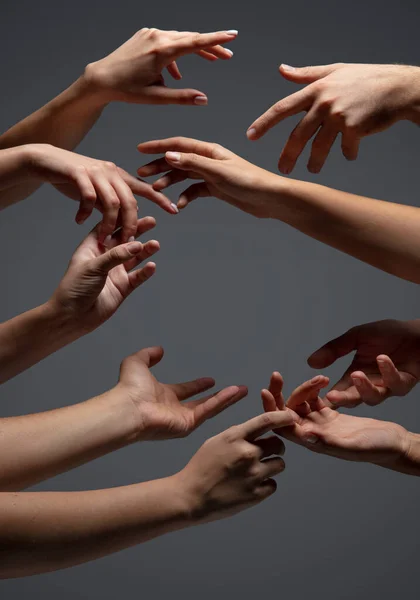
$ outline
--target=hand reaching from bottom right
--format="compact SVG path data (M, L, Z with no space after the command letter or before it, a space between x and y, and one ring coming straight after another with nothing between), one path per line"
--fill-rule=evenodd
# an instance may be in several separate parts
M351 461L369 462L390 469L410 474L420 475L420 436L410 433L400 425L394 423L342 414L327 407L319 395L320 390L328 385L328 377L318 376L296 388L285 404L282 392L283 381L279 373L273 373L268 389L261 391L265 411L282 410L292 410L298 417L295 425L274 432L285 438L316 452Z

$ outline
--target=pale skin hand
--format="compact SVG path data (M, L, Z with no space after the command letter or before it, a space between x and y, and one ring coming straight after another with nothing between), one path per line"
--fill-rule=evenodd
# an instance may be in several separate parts
M396 65L349 64L339 63L331 65L297 68L281 64L280 71L281 75L292 82L308 85L299 91L282 99L256 120L249 128L247 134L249 139L254 140L260 139L270 129L285 119L301 112L306 113L291 133L282 151L279 162L279 169L285 174L290 173L307 144L313 138L312 148L308 164L308 170L317 174L322 168L337 137L341 134L341 145L343 154L349 161L357 158L360 142L363 137L385 130L400 120L407 119L420 124L420 69L416 67Z
M59 349L98 327L113 315L125 299L136 289L154 274L156 266L154 262L148 262L144 267L135 268L159 250L159 243L154 239L143 244L137 241L120 245L118 233L112 237L107 251L98 241L99 227L96 227L82 243L73 255L67 271L52 297L43 305L16 317L0 325L0 382L5 382ZM155 227L155 221L151 216L138 220L136 236L140 235Z
M172 477L140 484L104 490L64 493L46 492L0 493L0 578L6 578L26 576L72 566L96 559L149 540L163 534L190 526L227 517L262 502L277 490L273 477L284 470L284 461L278 456L284 452L283 442L274 436L258 439L270 430L292 425L294 418L293 413L274 412L261 415L241 425L236 426L207 441L183 470Z
M50 183L61 192L71 198L80 202L79 210L76 215L76 222L80 224L85 222L95 207L104 215L98 238L101 243L107 244L118 225L122 227L121 239L122 243L133 240L137 230L138 210L135 194L145 197L164 208L169 201L164 195L156 191L148 184L132 176L111 162L93 159L46 144L30 144L0 151L0 189L6 192L22 180L37 180Z
M139 151L146 154L165 154L164 158L158 159L138 169L140 175L149 176L167 173L153 184L154 189L159 191L173 184L189 178L200 180L182 193L178 202L178 208L182 208L198 197L215 196L257 217L277 219L322 242L396 276L420 284L420 245L418 233L420 225L420 210L414 207L362 197L314 184L281 177L257 167L218 145L187 138L172 138L141 143L138 147Z
M356 352L350 365L341 378L326 395L326 399L334 408L342 407L353 408L362 403L377 405L391 396L406 396L417 384L420 378L420 320L406 321L384 320L355 327L324 345L309 357L308 364L313 368L324 369L332 364L338 359L352 352Z
M417 457L414 463L410 456L411 436L404 428L394 423L342 414L327 407L319 395L320 390L328 385L329 379L323 376L318 376L295 389L285 404L282 392L283 380L278 372L272 374L269 388L262 390L262 399L265 410L292 411L298 416L295 425L276 432L285 438L316 452L327 454L344 460L366 462L402 472L420 475L420 463Z
M216 382L209 377L176 384L162 384L154 377L150 370L163 357L163 348L156 347L141 350L123 361L118 384L111 390L85 402L59 409L36 414L0 419L0 454L2 463L0 470L0 491L17 491L78 466L114 450L139 441L168 439L187 436L205 421L215 416L247 395L247 389L243 386L231 386L213 394L194 399L196 395L212 388Z
M194 53L207 60L230 59L233 53L221 45L236 39L237 31L224 31L216 33L202 34L191 32L162 31L155 29L142 29L123 45L108 56L87 66L82 76L66 90L43 107L24 119L0 136L0 150L35 143L48 144L72 151L82 140L98 119L106 106L113 101L154 104L186 104L200 106L207 104L207 97L203 92L192 89L174 89L164 85L163 72L167 69L170 75L176 79L181 78L176 60L183 56ZM36 179L20 182L0 194L0 207L5 207L26 198L39 187L40 181ZM134 178L120 173L134 194L142 195L155 202L169 213L176 214L177 210L162 194L159 198Z
M181 194L177 206L181 210L194 199L213 196L223 200L257 217L268 217L272 201L272 185L278 178L274 175L252 164L219 145L181 137L159 140L138 144L138 150L145 154L165 154L165 156L139 168L138 175L148 177L169 172L154 182L153 187L156 191L160 191L176 183L189 179L205 180L192 185Z

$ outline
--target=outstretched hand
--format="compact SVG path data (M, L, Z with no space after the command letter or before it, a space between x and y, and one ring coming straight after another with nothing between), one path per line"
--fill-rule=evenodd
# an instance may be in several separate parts
M238 34L237 30L232 30L201 34L196 32L163 31L153 28L143 28L108 56L87 66L86 77L97 93L105 97L106 101L120 101L149 104L175 104L206 105L208 100L203 92L193 89L176 89L166 86L162 72L166 69L176 81L182 78L177 62L183 55L196 54L210 61L221 59L230 59L234 53L221 45L235 40Z
M125 299L138 287L154 274L156 266L154 262L148 262L144 267L137 269L141 262L155 254L159 249L159 242L153 240L143 243L135 241L120 245L118 233L109 242L110 250L105 249L98 241L99 227L98 225L85 239L77 249L71 260L67 271L50 301L57 313L74 320L76 328L89 332L96 328L112 316ZM149 216L137 221L137 237L155 227L155 220Z
M211 378L202 378L186 382L174 384L164 384L158 381L149 369L160 362L163 356L163 350L160 346L143 349L127 358L122 362L119 382L114 391L123 398L129 398L136 408L139 425L139 437L143 440L157 440L184 437L188 435L205 421L215 416L230 406L246 396L248 392L246 386L230 386L218 392L196 399L191 398L214 387L215 381Z
M394 468L398 462L408 451L406 430L398 424L342 414L327 407L319 395L320 390L328 385L328 377L319 376L306 382L294 390L286 404L282 395L283 382L279 373L273 373L268 389L261 391L265 411L282 410L289 410L297 415L296 423L289 427L274 431L279 435L310 450L346 460L369 462L390 468Z
M351 352L356 352L350 365L340 379L326 395L326 399L334 407L342 407L353 408L362 403L377 405L392 396L406 396L420 380L420 320L410 321L384 320L354 327L342 335L330 341L311 355L308 360L310 366L317 369L324 369Z

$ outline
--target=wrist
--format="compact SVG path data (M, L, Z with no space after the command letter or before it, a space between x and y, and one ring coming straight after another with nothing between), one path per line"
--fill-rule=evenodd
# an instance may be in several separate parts
M40 307L39 307L45 329L46 336L54 337L59 342L61 346L68 344L82 336L85 332L80 326L77 318L68 311L61 307L59 303L55 302L54 297L52 298Z
M120 95L107 84L107 76L106 69L104 68L101 60L87 64L82 77L81 85L83 85L85 89L85 93L103 103L103 107L111 102L121 100Z
M399 81L399 88L401 92L401 96L403 100L400 119L408 120L420 125L420 67L410 66L403 66L401 71L401 75Z

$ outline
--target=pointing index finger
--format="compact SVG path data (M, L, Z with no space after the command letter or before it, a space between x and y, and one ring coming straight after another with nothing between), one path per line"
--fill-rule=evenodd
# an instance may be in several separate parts
M239 426L239 430L240 436L249 441L255 440L257 438L274 429L278 429L284 427L293 425L297 417L295 417L291 411L275 411L262 414L246 422Z

